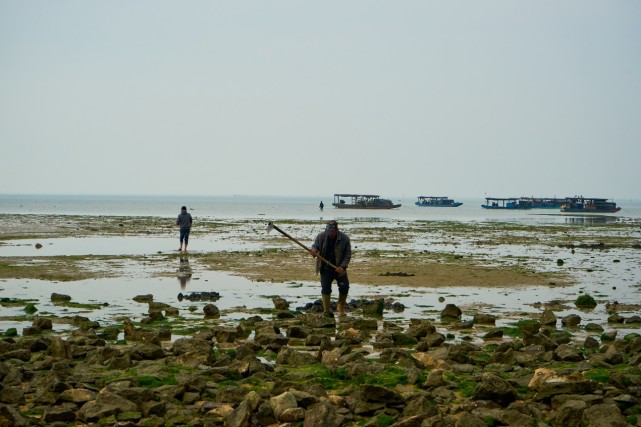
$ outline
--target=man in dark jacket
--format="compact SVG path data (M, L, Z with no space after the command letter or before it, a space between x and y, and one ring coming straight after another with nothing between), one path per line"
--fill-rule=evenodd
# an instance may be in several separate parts
M182 206L181 211L177 218L176 223L180 229L180 244L179 251L183 251L183 241L184 243L184 250L186 253L190 231L191 226L193 221L191 215L187 211L186 206Z
M345 306L349 289L349 282L346 270L351 260L351 247L350 238L344 233L338 230L338 225L336 221L332 220L328 222L324 231L318 234L311 248L313 256L317 255L316 272L320 273L321 283L321 292L324 314L328 317L334 317L330 307L331 289L332 282L336 280L339 293L337 307L338 312L342 316L346 315ZM320 257L334 264L335 268L322 261Z

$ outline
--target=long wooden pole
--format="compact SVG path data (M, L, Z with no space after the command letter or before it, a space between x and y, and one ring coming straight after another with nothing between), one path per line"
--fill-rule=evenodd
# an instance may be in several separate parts
M309 248L293 237L289 235L289 234L282 230L271 222L267 226L268 233L272 229L276 230L291 240L296 243L308 252L313 256L317 257L323 262L335 269L339 268L329 261L313 251Z

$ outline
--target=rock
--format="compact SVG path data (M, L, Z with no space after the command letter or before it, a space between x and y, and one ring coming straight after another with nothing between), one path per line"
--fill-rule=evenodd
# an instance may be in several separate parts
M72 360L72 351L71 346L69 342L59 337L51 337L51 338L47 352L50 355L57 358L67 359Z
M491 373L483 373L474 393L474 400L489 400L497 403L502 406L506 406L510 403L516 400L517 394L513 386L495 374Z
M278 354L277 358L276 363L280 365L303 366L307 366L319 363L319 361L316 357L309 353L296 351L288 348L283 348Z
M258 343L272 350L277 352L283 347L287 345L290 339L278 332L278 334L273 325L262 325L256 327L254 340Z
M129 400L109 391L103 388L96 396L96 402L103 405L108 406L114 406L118 408L119 412L135 412L139 410L139 408L137 404Z
M579 315L575 314L571 314L562 318L562 325L565 327L575 327L579 325L581 321L581 317Z
M204 313L206 318L212 318L216 319L220 318L220 311L218 307L216 305L212 304L207 304L203 307L203 311Z
M277 420L282 421L284 420L281 417L287 409L297 408L297 402L295 396L291 393L285 392L281 394L270 398L270 404L274 414Z
M599 333L604 331L604 329L602 326L595 323L589 323L585 325L585 329L586 331L590 331L599 332Z
M66 407L51 407L44 410L42 415L42 419L48 424L61 423L73 423L76 419L76 415L74 411L70 408Z
M165 353L161 346L155 344L149 343L144 343L142 344L138 344L131 349L130 352L132 359L137 360L156 360L161 359L165 357Z
M561 405L557 410L556 417L553 426L558 427L581 427L581 420L584 412L587 407L586 402L581 400L570 400Z
M295 325L291 325L287 331L287 335L291 338L298 338L303 339L307 338L310 334L311 331L307 328L302 326Z
M290 303L281 297L273 297L272 300L273 304L276 309L281 311L285 311L289 310Z
M360 344L364 341L369 337L369 333L365 331L358 330L353 328L348 328L341 331L337 334L337 338L348 342L352 344Z
M541 325L544 326L548 327L553 326L555 327L557 322L557 318L553 311L551 310L545 310L542 314L540 319L539 320Z
M119 411L118 407L111 405L102 404L95 401L89 401L83 405L77 413L77 418L86 422L95 422L101 419L114 415Z
M414 338L419 339L426 337L430 334L436 333L436 328L431 322L427 321L411 321L410 325L407 331L406 330L406 335L410 336Z
M584 410L582 419L585 426L590 427L625 427L629 426L616 404L598 404Z
M212 341L208 341L200 339L190 338L181 338L176 340L175 340L171 348L172 353L178 356L187 353L195 353L202 354L208 356L212 352L214 345Z
M596 383L588 380L584 380L580 381L569 381L557 382L547 381L542 384L535 396L535 400L546 400L553 396L561 394L592 394L596 389Z
M482 339L487 340L491 340L500 339L503 337L504 333L502 329L495 329L491 331L490 331L484 335L483 335Z
M0 386L0 403L16 405L21 405L25 403L25 395L23 391L20 387L16 386Z
M517 326L521 331L524 335L529 334L533 335L538 334L542 323L538 320L528 319L526 320L521 320L517 322Z
M303 425L305 427L333 427L343 425L343 421L344 417L338 413L338 411L336 407L326 402L319 402L310 406L305 413L305 419Z
M572 346L566 344L562 344L554 350L554 352L556 359L561 361L578 362L584 360L583 354Z
M322 351L321 356L321 363L326 366L339 366L344 364L344 360L342 360L342 356L343 356L351 351L351 347L339 347L329 350Z
M406 398L406 404L403 410L403 416L406 417L421 416L425 417L432 416L439 414L439 410L435 403L431 394L421 391L412 394Z
M462 314L462 312L459 307L458 307L454 304L447 304L445 308L441 311L441 318L459 319Z
M376 385L370 384L362 384L360 390L361 398L367 402L379 402L384 403L387 405L395 405L403 403L404 401L403 397L398 393L388 388Z
M250 425L252 410L247 400L243 400L226 418L226 422L228 427L246 427Z
M474 324L495 325L497 317L497 316L490 314L481 313L477 313L474 317Z
M65 390L58 396L59 400L71 402L78 404L87 402L96 399L96 393L90 390L82 388L75 389L71 389Z
M144 295L139 295L134 297L133 300L133 301L141 303L149 303L153 302L153 295L151 294L148 294Z
M469 412L463 412L455 415L456 422L455 420L455 427L486 427L487 425L481 418Z
M294 408L288 408L283 411L280 416L279 420L286 423L295 423L304 419L305 417L305 408L296 407Z
M0 404L0 425L6 426L21 427L27 425L27 421L16 409L9 405Z
M69 295L54 293L52 293L50 298L52 302L57 303L63 303L71 301L72 299Z
M369 301L366 300L362 302L361 307L363 315L382 316L385 304L384 299L380 298L381 299L377 299Z
M424 369L445 369L449 367L446 361L442 359L438 358L433 355L421 352L416 352L411 354L411 358L412 357L417 360L420 367Z
M443 370L439 369L436 369L429 372L425 381L423 384L423 388L434 388L448 385L443 376Z

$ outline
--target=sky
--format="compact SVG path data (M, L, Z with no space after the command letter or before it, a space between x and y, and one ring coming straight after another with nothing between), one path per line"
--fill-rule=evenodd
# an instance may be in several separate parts
M426 0L379 1L375 0L175 1L0 0L0 194L197 195L278 195L309 196L339 193L366 193L387 196L445 195L453 197L573 196L641 199L641 2L637 0L438 1Z

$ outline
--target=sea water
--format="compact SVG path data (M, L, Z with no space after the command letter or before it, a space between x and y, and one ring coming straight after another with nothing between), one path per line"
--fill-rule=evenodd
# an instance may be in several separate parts
M566 223L575 223L614 219L641 218L641 200L629 199L615 201L622 209L619 213L595 216L564 214L557 209L503 210L487 210L480 206L486 201L482 198L455 199L464 205L457 207L419 207L414 204L417 199L404 197L391 198L396 203L401 203L401 208L385 210L338 209L332 206L333 196L215 196L116 196L94 195L0 195L0 214L40 214L176 217L184 204L193 216L224 219L275 218L318 220L319 216L328 219L353 218L363 219L402 220L493 221L504 221ZM318 207L322 200L325 206L323 212Z

